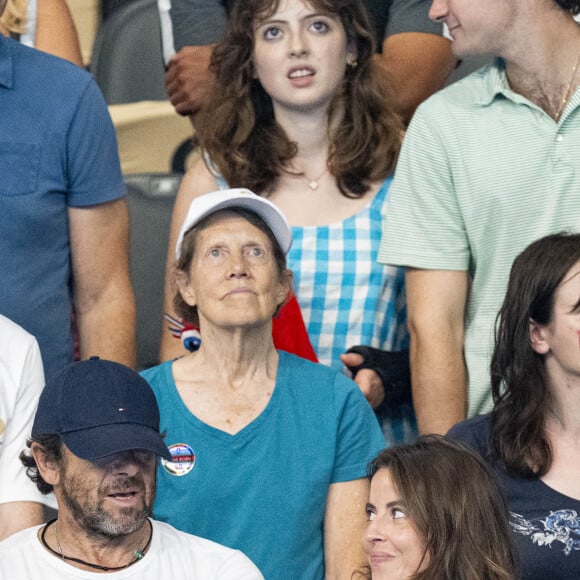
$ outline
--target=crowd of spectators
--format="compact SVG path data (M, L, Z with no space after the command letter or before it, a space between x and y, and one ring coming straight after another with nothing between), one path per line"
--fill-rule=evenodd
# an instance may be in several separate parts
M568 579L580 576L580 428L578 411L580 380L580 59L579 0L490 0L483 6L457 0L158 0L168 96L177 114L190 117L199 154L183 176L170 225L163 309L172 325L201 338L183 342L163 326L159 366L141 371L149 386L135 372L135 302L129 274L129 216L113 124L97 84L83 67L75 25L65 0L0 0L0 347L0 574L34 544L35 564L18 564L23 578L35 577L45 557L54 579L98 571L136 579L159 552L156 534L190 547L214 578L290 578ZM312 362L280 349L286 335L300 333ZM131 409L131 395L155 400L156 416ZM232 559L244 571L237 574L214 563ZM125 418L134 411L139 430L133 433ZM246 554L203 542L199 536ZM57 522L43 523L58 508ZM73 363L93 356L105 361ZM486 63L470 73L470 62Z

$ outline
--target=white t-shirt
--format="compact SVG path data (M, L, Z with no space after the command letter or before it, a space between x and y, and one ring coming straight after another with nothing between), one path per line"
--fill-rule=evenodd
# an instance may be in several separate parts
M41 526L37 526L18 532L0 543L0 578L14 580L109 580L264 580L262 575L253 563L242 553L205 539L182 532L163 522L152 520L153 534L150 548L142 560L121 571L106 574L80 570L51 553L43 546L38 538L38 531Z
M53 493L46 496L40 493L33 482L26 475L25 470L19 459L20 452L26 448L26 440L30 433L39 397L44 385L44 374L39 347L34 337L6 317L0 315L0 503L19 501L33 501L56 507Z

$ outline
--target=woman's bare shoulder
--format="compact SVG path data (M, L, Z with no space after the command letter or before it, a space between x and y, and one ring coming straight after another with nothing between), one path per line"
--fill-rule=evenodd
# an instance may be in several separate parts
M204 194L215 191L219 188L214 175L209 169L203 158L200 157L195 160L187 171L183 178L179 192L180 196L187 197L189 201Z

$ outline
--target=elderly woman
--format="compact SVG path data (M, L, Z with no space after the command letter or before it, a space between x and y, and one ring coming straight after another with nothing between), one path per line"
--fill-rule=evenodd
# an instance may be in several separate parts
M552 580L580 578L580 234L556 234L542 238L528 246L514 261L503 306L499 312L495 347L491 366L492 388L495 405L491 414L471 419L456 425L449 434L472 445L491 463L504 489L510 512L510 523L520 555L522 580Z
M515 578L515 551L511 540L505 503L492 473L478 456L465 447L439 436L423 436L414 443L383 450L369 465L370 495L367 510L369 522L363 540L369 563L368 569L355 573L353 577L381 580L511 580Z
M282 213L270 202L246 190L234 189L207 194L193 200L177 240L176 291L175 307L181 317L199 325L203 340L199 350L143 372L158 397L162 424L174 461L161 463L154 516L177 527L246 552L267 578L315 579L348 578L364 558L358 541L364 527L364 503L367 498L366 464L383 446L383 436L371 409L355 384L337 371L274 349L272 338L272 319L291 289L291 277L284 261L291 244L291 231Z

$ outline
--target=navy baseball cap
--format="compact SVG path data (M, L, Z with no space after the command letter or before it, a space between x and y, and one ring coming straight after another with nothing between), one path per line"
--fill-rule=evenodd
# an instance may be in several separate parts
M157 402L154 394L146 380L133 370L121 364L93 357L88 360L74 363L63 370L47 383L40 397L32 430L32 437L55 434L59 436L72 453L83 459L93 460L119 452L136 449L148 450L170 461L171 455L159 432L160 418Z

